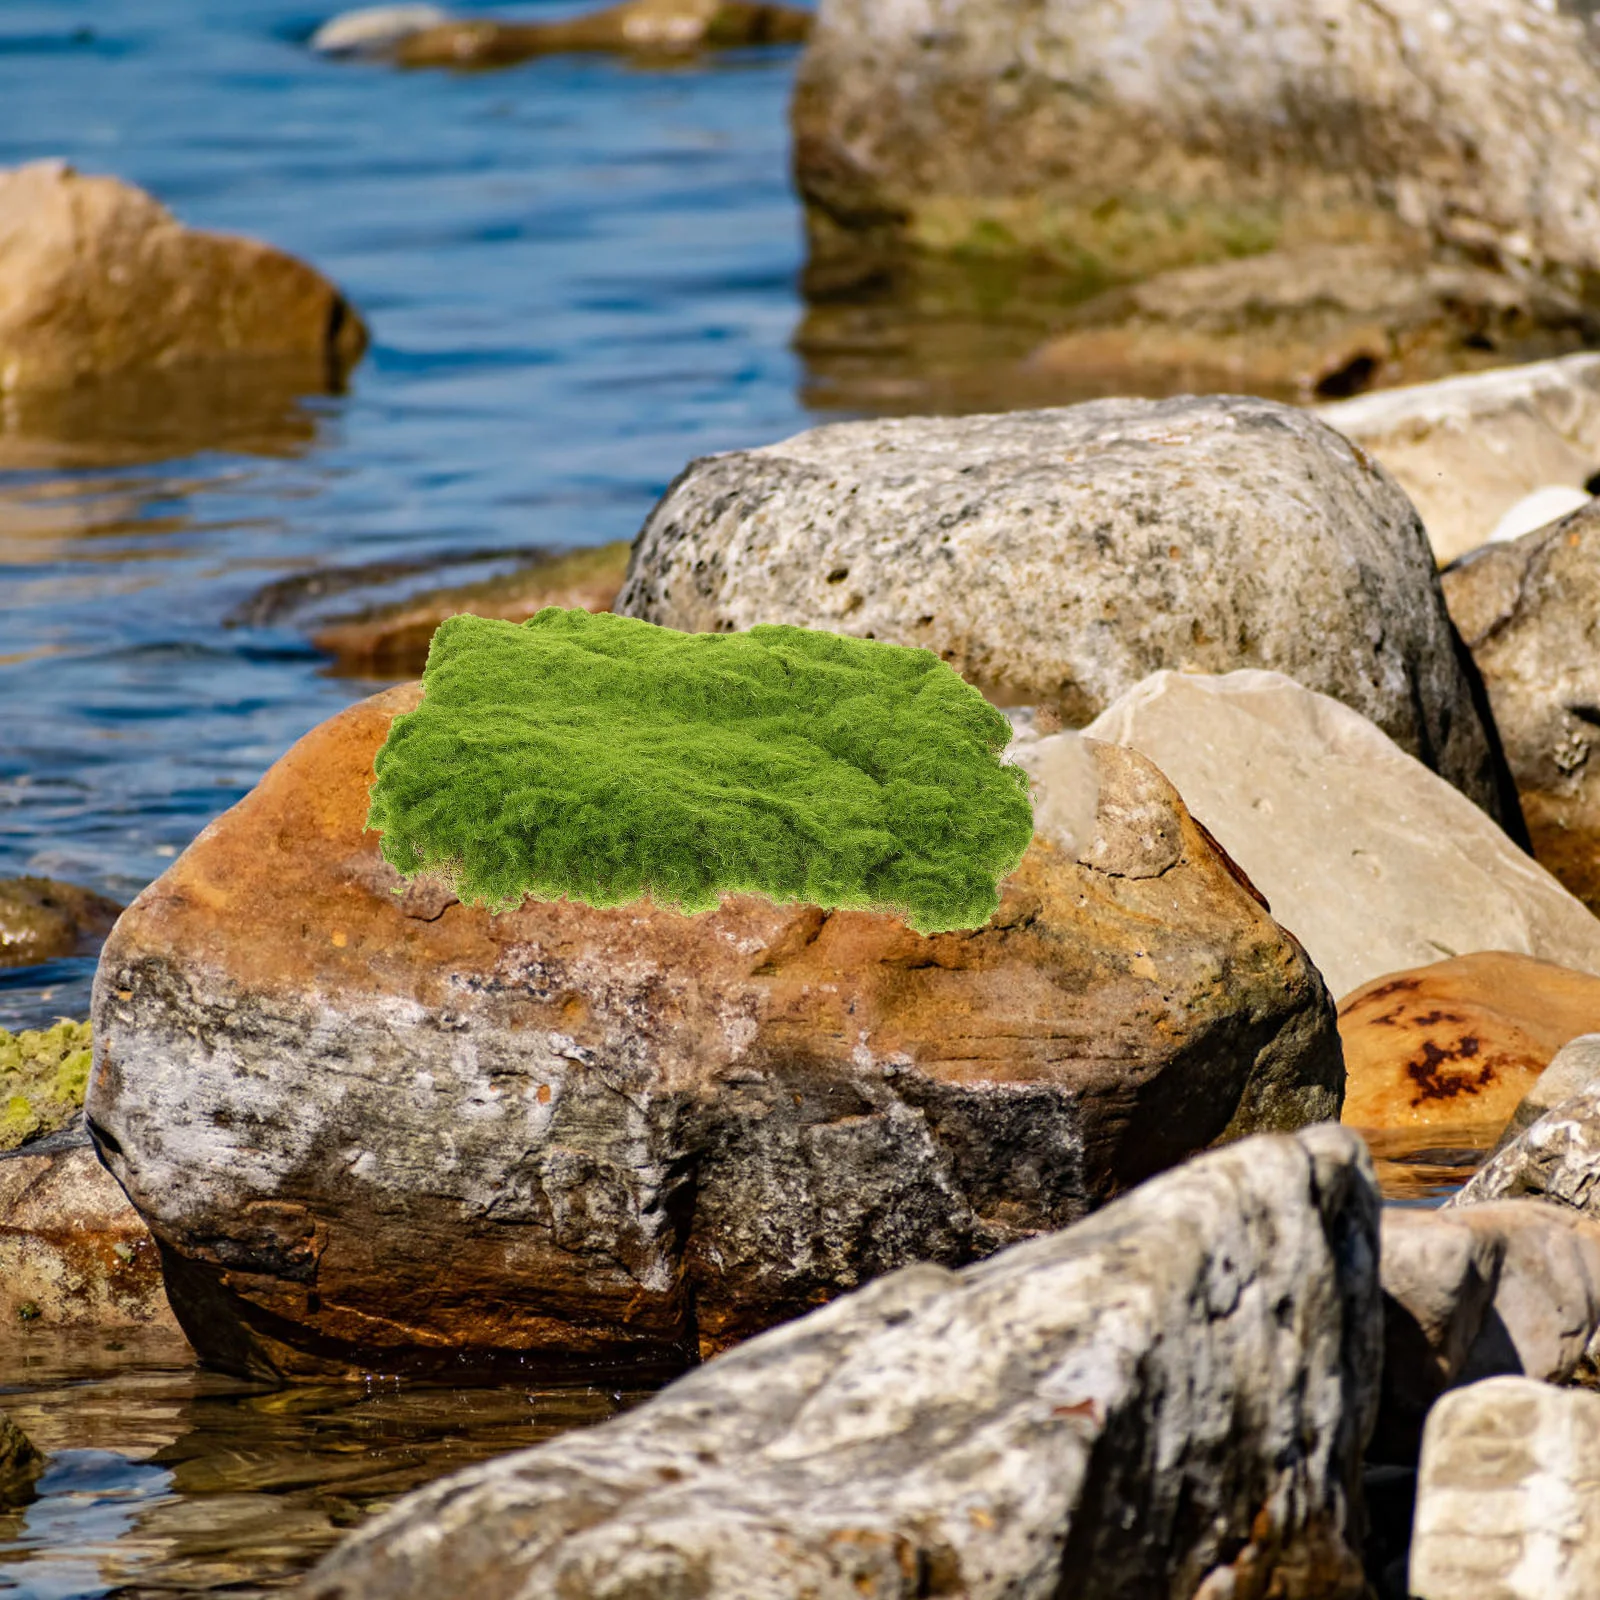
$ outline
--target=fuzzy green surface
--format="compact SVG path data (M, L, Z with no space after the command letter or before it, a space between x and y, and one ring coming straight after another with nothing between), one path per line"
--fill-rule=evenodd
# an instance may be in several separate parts
M15 1149L26 1141L66 1126L83 1106L91 1059L90 1023L61 1019L48 1030L0 1031L0 1150Z
M686 634L616 615L547 608L522 625L461 614L443 623L432 640L420 708L396 718L377 760L368 826L382 831L382 853L401 873L443 872L461 900L507 910L529 895L612 907L647 896L689 912L712 908L722 892L757 892L779 901L898 912L921 933L981 926L998 906L998 882L1017 865L1032 836L1032 812L1024 773L999 759L1012 731L1007 720L932 652L790 626L760 626L739 634Z

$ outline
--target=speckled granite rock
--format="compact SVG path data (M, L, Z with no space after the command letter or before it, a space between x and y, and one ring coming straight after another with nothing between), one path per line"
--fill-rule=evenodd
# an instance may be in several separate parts
M1130 752L1092 746L1095 836L1084 843L1046 826L1004 888L1001 909L984 930L922 939L897 919L732 897L706 915L533 901L494 917L423 883L402 886L364 827L373 759L395 714L417 704L414 685L360 703L310 733L129 907L101 960L94 999L95 1062L87 1109L107 1160L164 1247L173 1307L203 1357L234 1369L309 1373L682 1362L784 1319L913 1259L963 1263L1037 1230L1063 1226L1140 1179L1222 1138L1336 1116L1342 1077L1331 1000L1302 950L1279 929L1152 766Z
M942 1594L976 1600L1270 1594L1286 1600L1336 1600L1364 1593L1356 1554L1360 1460L1377 1387L1376 1195L1365 1151L1351 1134L1331 1127L1253 1140L1155 1179L1095 1217L958 1274L916 1265L722 1358L621 1419L457 1474L400 1502L327 1559L302 1590L306 1600L429 1600L443 1591L528 1600L580 1595L625 1600L694 1595L703 1600L853 1600Z
M1221 673L1240 667L1271 667L1350 705L1508 826L1521 830L1508 776L1477 706L1474 683L1445 611L1430 550L1415 512L1385 473L1339 435L1299 410L1255 399L1217 398L1110 402L1004 415L830 424L768 447L695 461L645 522L616 611L695 632L787 621L932 648L1003 702L1048 705L1079 726L1152 671L1168 667Z

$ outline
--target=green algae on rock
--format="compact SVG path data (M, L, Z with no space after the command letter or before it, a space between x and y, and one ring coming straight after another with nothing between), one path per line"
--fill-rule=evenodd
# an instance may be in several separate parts
M828 907L896 911L921 933L981 926L998 906L998 883L1016 867L1033 833L1026 775L999 759L1012 733L1008 721L932 652L793 626L758 626L745 633L686 634L628 618L551 607L521 625L459 614L440 625L430 650L421 707L396 719L376 760L368 827L383 831L382 854L401 873L442 872L463 901L508 910L528 895L613 907L645 897L691 912L713 908L722 892L751 892Z
M0 1150L12 1150L34 1137L52 1132L66 1125L82 1108L91 1061L91 1031L89 1022L76 1022L63 1018L48 1030L26 1030L13 1034L0 1029Z

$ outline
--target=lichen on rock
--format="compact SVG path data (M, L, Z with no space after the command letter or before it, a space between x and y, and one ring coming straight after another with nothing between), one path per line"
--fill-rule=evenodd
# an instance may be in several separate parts
M383 856L401 873L443 872L462 901L510 910L527 895L609 907L644 898L692 912L713 908L723 892L756 892L778 901L900 913L922 934L983 925L999 906L998 882L1016 867L1033 833L1025 773L999 759L1012 733L1008 721L932 652L793 626L760 626L746 633L689 635L632 619L550 607L521 625L464 615L446 620L431 645L421 708L396 718L377 763L368 826L383 831Z
M91 1059L91 1024L62 1018L51 1028L10 1033L0 1029L0 1150L12 1150L34 1137L53 1132L67 1124L83 1106Z

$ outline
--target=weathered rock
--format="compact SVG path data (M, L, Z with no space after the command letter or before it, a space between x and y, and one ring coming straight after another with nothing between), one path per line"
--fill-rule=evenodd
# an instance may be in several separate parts
M624 0L619 4L557 21L524 23L452 17L431 6L372 7L333 19L315 34L311 45L325 53L388 56L407 67L495 67L562 52L601 51L646 55L680 55L707 49L799 42L808 36L813 18L806 10L763 0Z
M408 1497L329 1557L304 1587L305 1600L430 1597L443 1589L533 1600L578 1595L634 1600L693 1594L705 1600L832 1600L943 1594L976 1600L1263 1594L1298 1600L1360 1595L1357 1469L1377 1383L1376 1204L1366 1153L1345 1131L1321 1127L1292 1138L1259 1138L1157 1178L1096 1217L956 1275L920 1264L740 1348L617 1421L476 1467Z
M1462 559L1442 576L1447 602L1482 674L1517 787L1536 857L1593 909L1600 911L1600 508L1590 508L1509 543L1490 545Z
M1345 1053L1347 1084L1343 1120L1365 1129L1473 1125L1483 1131L1482 1149L1491 1145L1558 1052L1570 1039L1600 1026L1600 977L1502 951L1489 951L1386 975L1367 983L1340 1001L1340 1031Z
M110 177L83 177L61 162L37 162L0 173L0 391L65 387L87 379L222 360L272 361L293 366L308 388L324 388L359 358L367 340L361 320L334 286L300 261L263 243L185 228L149 194Z
M20 1323L63 1329L151 1326L177 1330L164 1293L157 1249L152 1236L80 1131L74 1136L58 1136L0 1156L0 1327L15 1327Z
M310 733L129 907L99 963L88 1114L107 1161L164 1246L173 1307L204 1357L228 1368L316 1373L562 1362L673 1363L729 1343L913 1259L966 1262L1036 1230L1062 1226L1136 1181L1219 1139L1336 1115L1342 1075L1331 1003L1311 966L1142 757L1094 746L1098 827L1086 850L1037 836L986 929L922 939L897 919L732 896L705 915L533 901L494 917L420 881L403 886L364 829L374 752L420 691L410 685L357 705Z
M1182 266L1336 244L1383 244L1444 261L1487 261L1517 277L1582 289L1600 266L1600 66L1582 19L1540 0L1506 0L1488 9L1472 0L1396 0L1379 8L1354 0L1276 0L1268 7L1175 0L1049 0L1025 7L994 0L884 6L874 0L827 0L799 75L793 109L797 178L808 207L814 258L835 282L864 277L907 253L1054 258L1068 283L1096 287Z
M1424 1436L1410 1568L1410 1592L1427 1600L1587 1600L1600 1591L1600 1395L1556 1388L1528 1378L1500 1377L1446 1395L1430 1414Z
M463 612L521 623L546 606L609 611L624 578L631 548L622 542L540 560L504 577L425 593L396 604L329 621L312 636L315 647L333 655L340 673L389 679L421 675L433 633L446 617Z
M1600 1222L1530 1200L1510 1200L1441 1211L1389 1208L1383 1214L1381 1260L1385 1318L1382 1405L1369 1456L1402 1463L1416 1460L1426 1412L1444 1391L1492 1376L1521 1375L1563 1383L1591 1364L1600 1320Z
M1600 1219L1600 1084L1592 1084L1536 1119L1493 1154L1458 1193L1445 1203L1449 1206L1466 1206L1485 1201L1529 1197L1567 1206Z
M24 1432L8 1417L0 1412L0 1509L9 1509L26 1503L33 1498L34 1486L44 1467L43 1457Z
M1535 1122L1561 1104L1600 1082L1600 1033L1586 1033L1569 1040L1553 1058L1519 1103L1503 1130L1500 1145L1508 1144Z
M0 967L26 966L81 954L92 954L123 909L117 902L86 888L48 878L25 876L0 879Z
M644 524L616 610L694 632L787 621L932 648L1003 702L1053 706L1071 726L1084 723L1157 668L1271 667L1350 704L1496 816L1519 828L1508 778L1474 698L1475 686L1446 616L1427 542L1413 510L1379 467L1306 413L1266 401L1225 398L1109 402L1004 416L910 419L825 425L777 445L701 459L684 473Z
M1439 562L1448 562L1487 542L1499 521L1525 496L1548 484L1580 489L1600 467L1600 355L1586 353L1497 371L1469 374L1370 395L1322 408L1317 415L1371 453L1388 469L1419 511Z
M1336 995L1408 967L1483 949L1519 952L1588 973L1600 973L1600 922L1455 790L1428 771L1353 709L1273 672L1245 671L1214 677L1163 671L1127 692L1088 727L1088 734L1142 751L1171 779L1193 811L1267 898L1275 916L1301 940Z

